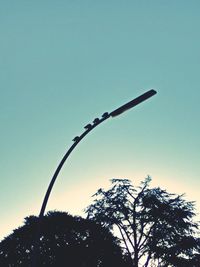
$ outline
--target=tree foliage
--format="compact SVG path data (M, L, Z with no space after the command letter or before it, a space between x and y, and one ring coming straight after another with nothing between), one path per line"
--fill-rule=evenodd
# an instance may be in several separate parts
M128 179L111 179L112 185L110 189L106 191L100 188L94 196L96 200L86 210L89 218L112 230L120 235L123 249L128 253L129 257L132 261L132 266L136 267L141 266L146 267L151 266L168 267L166 266L181 267L195 267L200 266L200 241L197 237L198 228L198 224L193 221L195 215L193 202L188 202L183 199L183 195L170 194L160 188L149 189L149 185L151 180L148 176L139 186L135 188Z
M108 267L113 266L128 267L128 265L125 261L117 240L108 230L92 221L78 217L74 217L63 212L49 212L40 222L39 249L38 247L39 261L37 266L56 267L62 266L85 267ZM38 227L38 218L34 216L25 218L25 225L16 229L0 243L0 266L5 267L12 267L21 266L26 267L30 266L35 244L34 240L37 235Z

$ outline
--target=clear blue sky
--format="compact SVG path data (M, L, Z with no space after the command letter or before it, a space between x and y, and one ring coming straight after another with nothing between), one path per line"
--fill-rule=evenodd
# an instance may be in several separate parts
M74 214L81 214L86 205L90 202L90 195L100 187L107 185L110 178L130 178L136 185L149 174L153 179L152 186L159 186L175 193L186 193L187 199L197 201L198 212L200 212L200 199L199 195L200 181L200 104L200 83L199 79L200 59L200 1L189 1L137 1L133 0L121 1L111 0L93 1L85 0L29 1L25 0L15 1L2 0L0 12L0 93L0 121L1 127L0 150L0 194L1 212L0 239L22 223L24 217L31 214L38 214L45 191L56 166L75 136L80 134L86 124L106 111L110 111L154 87L159 93L151 99L121 116L106 122L94 131L77 148L64 168L53 190L47 210L54 209L69 211Z

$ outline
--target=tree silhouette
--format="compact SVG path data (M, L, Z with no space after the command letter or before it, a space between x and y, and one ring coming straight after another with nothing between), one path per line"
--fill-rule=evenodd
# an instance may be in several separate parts
M183 199L183 195L170 194L159 188L150 189L149 186L151 180L148 176L143 183L138 187L134 187L128 179L111 179L112 187L108 190L99 189L93 197L95 197L93 204L89 206L86 210L89 218L110 229L119 234L123 248L129 255L129 257L132 261L132 266L136 267L141 266L145 267L152 266L166 267L170 266L179 267L195 267L200 266L200 239L197 238L198 224L193 221L194 215L194 202L187 202Z
M80 217L75 217L63 212L49 212L40 222L40 232L38 246L39 261L37 266L56 267L62 267L66 266L73 267L102 267L121 266L126 267L131 266L126 263L125 258L122 254L121 249L118 244L118 240L106 229L87 219L84 219ZM25 217L25 225L16 229L0 243L0 266L5 267L22 266L26 267L30 266L31 258L32 257L35 244L34 240L38 230L38 218L34 216Z

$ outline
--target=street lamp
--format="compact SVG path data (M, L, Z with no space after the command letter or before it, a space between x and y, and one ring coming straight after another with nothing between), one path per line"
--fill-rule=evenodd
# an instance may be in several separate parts
M76 136L73 140L74 143L72 145L68 150L60 162L51 180L44 198L39 215L39 219L43 217L49 197L54 184L59 173L62 167L69 156L74 149L83 138L92 130L106 120L111 117L115 117L130 109L144 101L151 97L157 93L155 90L151 89L145 93L125 104L120 107L109 113L105 112L100 119L98 118L95 119L92 124L88 124L84 127L85 131L79 136Z
M48 200L54 184L58 175L64 164L67 159L74 149L83 138L91 131L96 127L106 120L111 117L115 117L130 109L151 97L156 94L155 90L152 89L127 103L123 105L111 112L110 113L106 112L103 114L101 118L97 118L91 123L93 124L88 124L84 127L85 131L79 136L77 136L73 139L73 143L61 160L50 182L43 201L39 215L38 226L37 231L34 242L32 258L31 259L31 267L37 267L38 256L39 252L39 245L40 227L41 219L43 218Z

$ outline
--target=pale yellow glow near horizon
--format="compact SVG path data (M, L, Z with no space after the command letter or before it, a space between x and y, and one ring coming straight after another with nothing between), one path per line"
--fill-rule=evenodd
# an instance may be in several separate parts
M51 195L46 211L53 210L59 210L68 212L73 215L85 216L84 210L88 205L92 203L92 195L100 188L108 189L110 185L110 178L101 178L92 180L91 179L85 180L84 179L77 184L69 187L68 189L64 189L57 193ZM153 177L149 187L156 187L158 186L170 193L181 194L185 193L185 199L188 201L196 201L196 211L199 218L200 204L200 199L199 192L198 188L191 187L184 183L181 184L174 179L172 180L158 173ZM22 225L24 217L32 214L37 215L38 213L38 205L33 204L32 206L29 206L29 214L27 214L27 210L23 210L20 214L10 213L9 217L7 222L4 221L1 225L0 234L0 240L12 232L12 230ZM131 180L134 186L139 186L140 182L147 176L142 172L136 172L134 176L137 179L132 178L133 175L127 173L126 172L126 177L121 173L121 175L110 177L112 178L127 178ZM155 177L162 177L163 177L158 179Z
M47 209L49 210L54 209L58 206L57 210L63 210L73 214L74 215L79 215L84 216L84 210L88 205L92 203L92 195L100 188L108 189L110 186L110 178L105 178L97 180L90 181L81 181L78 186L71 187L70 190L66 190L58 195L60 196L55 197L51 200L49 205ZM171 180L167 179L167 177L163 177L162 179L153 178L150 184L150 188L155 187L160 187L165 190L169 193L180 194L178 195L185 194L184 199L188 201L196 201L196 206L195 204L197 215L198 215L200 211L200 199L199 192L198 188L191 187L184 183L181 184L177 181L175 179ZM113 176L112 178L126 178L131 180L134 186L139 186L141 181L148 176L141 172L137 172L134 176L139 178L133 179L130 174L125 177L123 176Z

